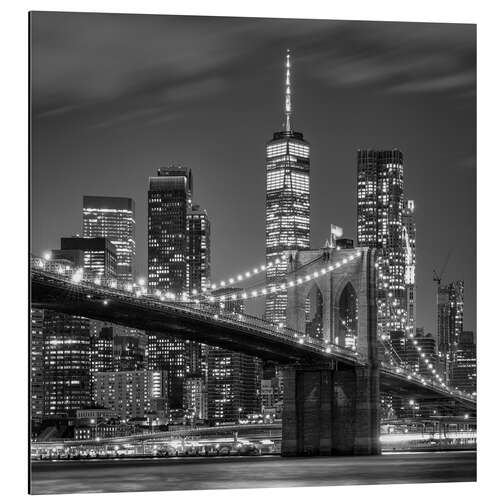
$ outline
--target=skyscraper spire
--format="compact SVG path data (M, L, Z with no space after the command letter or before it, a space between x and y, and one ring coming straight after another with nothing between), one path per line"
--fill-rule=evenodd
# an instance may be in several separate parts
M286 67L285 90L285 132L291 132L291 84L290 80L291 76L290 51L291 50L287 49L286 60Z

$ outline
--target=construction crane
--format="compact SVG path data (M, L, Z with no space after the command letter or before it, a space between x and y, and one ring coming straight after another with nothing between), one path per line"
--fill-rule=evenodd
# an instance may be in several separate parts
M439 274L434 269L433 272L433 281L436 282L438 288L439 288L441 281L443 275L450 258L452 251L450 250L447 255L446 259L442 268Z

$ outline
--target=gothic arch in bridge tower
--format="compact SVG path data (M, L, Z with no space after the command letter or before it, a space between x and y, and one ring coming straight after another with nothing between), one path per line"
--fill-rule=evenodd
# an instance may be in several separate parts
M322 301L321 306L322 320L317 319L322 325L321 329L322 338L326 341L344 346L351 346L355 340L358 353L368 354L369 337L373 334L376 318L374 265L375 261L374 252L367 249L321 249L295 251L289 261L289 279L296 281L301 278L302 283L288 289L287 326L309 334L312 327L309 311L312 298L320 294ZM322 273L322 270L334 265L333 271ZM336 263L342 264L337 268ZM348 328L342 322L347 324Z
M324 302L323 295L320 288L317 283L313 283L309 290L305 305L305 330L306 334L314 338L323 339L323 318Z
M350 280L343 288L338 298L335 302L335 327L336 335L335 339L340 346L351 348L355 350L358 336L358 296Z

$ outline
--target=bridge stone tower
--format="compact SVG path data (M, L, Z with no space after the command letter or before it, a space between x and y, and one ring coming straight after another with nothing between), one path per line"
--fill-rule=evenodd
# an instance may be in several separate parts
M307 455L372 455L380 453L380 421L379 376L377 357L377 331L375 251L371 249L346 249L326 248L319 250L296 251L290 254L288 269L292 280L309 275L309 279L300 286L289 289L288 296L287 319L288 326L331 343L355 347L358 354L359 363L350 365L346 362L334 361L324 365L300 363L283 368L284 392L282 453L286 456ZM341 261L342 266L322 275L321 269Z

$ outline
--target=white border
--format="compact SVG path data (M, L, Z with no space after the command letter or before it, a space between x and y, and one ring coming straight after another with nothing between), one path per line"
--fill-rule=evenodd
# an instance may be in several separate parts
M1 383L2 446L1 451L2 493L5 499L27 497L27 289L26 251L27 245L27 77L27 11L33 10L183 14L267 17L284 17L478 23L478 243L478 264L479 414L480 443L478 484L450 484L355 487L277 489L244 490L237 493L239 499L284 497L295 498L312 495L320 499L338 496L407 499L444 496L457 499L480 495L485 498L497 497L494 478L498 473L498 377L496 370L500 348L498 340L500 332L497 319L499 230L498 205L500 180L497 150L500 112L498 104L499 83L498 30L498 9L493 1L423 0L416 2L355 0L338 2L291 0L273 2L257 0L247 3L217 0L203 1L109 1L20 1L4 2L1 15L2 84L2 130L1 201L2 267L1 306L2 318L0 330L2 336ZM110 499L165 498L234 499L234 490L217 490L208 492L169 492L126 494L106 494L105 498L86 495L60 495L56 498L101 498ZM464 234L464 244L470 244L471 235Z

